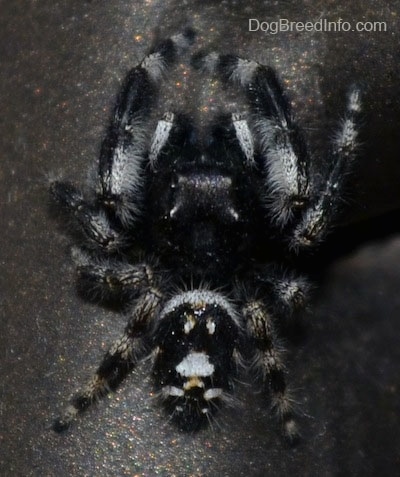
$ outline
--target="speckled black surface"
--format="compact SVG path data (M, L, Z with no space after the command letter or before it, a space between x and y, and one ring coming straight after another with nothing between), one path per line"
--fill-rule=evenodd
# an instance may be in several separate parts
M399 1L342 1L199 2L151 1L33 1L1 3L0 24L1 100L0 191L1 323L0 346L0 476L45 476L266 476L394 475L400 463L399 342L400 229L393 214L383 221L357 227L358 221L400 208L400 142L397 135L400 113L399 90ZM333 119L339 114L347 86L355 81L365 84L364 145L346 215L361 242L350 254L335 260L324 273L301 339L288 347L288 379L299 403L303 440L296 449L288 449L282 442L259 396L246 387L239 392L244 404L234 415L226 416L220 428L194 435L181 434L169 424L151 398L151 384L144 364L115 395L89 411L69 433L59 436L50 431L51 420L71 392L90 375L107 347L125 326L121 316L82 301L76 294L68 239L48 209L47 178L56 175L83 181L88 167L96 157L117 88L126 71L142 57L155 35L173 32L189 21L199 32L198 45L236 52L276 66L289 92L298 118L307 124L306 132L317 149L329 139ZM279 16L295 20L338 19L387 21L387 33L283 33L272 36L248 31L247 18L275 19ZM206 94L202 88L188 91L171 82L166 85L167 96L197 107L196 96ZM393 233L386 236L378 233L374 224Z

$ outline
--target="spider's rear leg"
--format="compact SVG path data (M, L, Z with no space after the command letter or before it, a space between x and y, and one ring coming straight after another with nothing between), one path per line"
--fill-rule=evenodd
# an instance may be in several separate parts
M309 158L303 137L298 127L292 118L289 104L273 69L250 60L246 60L233 55L220 55L216 53L205 54L201 53L192 58L194 66L217 75L224 80L237 85L245 92L250 105L252 116L252 123L251 128L254 133L256 144L260 150L262 161L262 167L264 171L265 205L271 212L274 222L280 227L286 226L293 218L297 211L303 209L307 203L310 191L309 164Z
M243 308L243 314L247 322L247 326L251 337L255 340L256 349L254 363L255 367L261 370L264 381L267 385L271 393L272 409L281 425L283 433L288 442L293 444L298 440L299 436L298 428L294 418L291 400L286 387L284 366L281 357L281 353L277 345L273 323L273 318L264 303L260 300L254 299L247 302Z
M353 87L348 93L346 113L340 124L333 141L326 172L320 184L314 188L309 205L303 212L299 220L289 232L289 246L295 250L312 247L321 242L325 237L330 227L337 216L343 201L343 195L347 180L350 175L356 156L359 144L359 117L362 109L361 98L361 92L357 87Z
M84 388L76 395L72 399L62 415L53 422L53 429L57 432L61 432L67 429L75 418L84 411L94 402L116 389L126 376L140 360L147 356L150 350L150 344L146 336L153 325L158 313L162 297L161 292L155 288L150 288L141 295L133 308L129 322L122 337L111 346L102 361L97 371Z

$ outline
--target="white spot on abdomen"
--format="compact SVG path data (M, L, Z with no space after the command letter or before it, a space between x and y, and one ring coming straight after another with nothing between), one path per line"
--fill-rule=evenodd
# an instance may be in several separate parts
M176 397L180 397L184 396L184 390L180 388L173 386L164 386L162 390L164 396L167 397L171 396Z
M206 391L205 392L203 396L205 400L209 400L217 398L221 396L223 392L224 391L220 388L211 388Z
M202 377L211 376L214 372L214 365L210 363L208 355L202 352L191 352L176 366L176 370L181 376L188 377L197 376Z

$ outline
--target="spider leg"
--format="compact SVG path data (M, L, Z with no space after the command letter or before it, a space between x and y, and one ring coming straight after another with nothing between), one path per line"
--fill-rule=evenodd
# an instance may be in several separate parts
M193 126L191 120L185 115L180 113L166 112L158 122L157 126L152 138L149 154L149 162L152 169L158 173L175 171L178 165L188 160L192 162L197 153L197 146L195 143L195 135Z
M237 113L233 113L231 117L232 123L239 146L245 157L247 165L251 166L255 166L254 151L254 141L253 136L249 127L246 117L242 115Z
M93 296L100 299L100 301L115 300L122 300L122 298L129 303L138 296L152 286L156 286L156 274L152 267L146 263L141 263L131 264L126 261L108 258L104 259L100 258L94 258L87 254L79 250L75 250L73 255L77 268L78 279L80 284L89 297Z
M97 371L84 388L73 397L63 414L54 421L53 429L58 432L66 430L74 419L94 402L117 388L134 366L149 353L150 344L146 335L151 329L158 314L162 298L161 292L155 288L148 288L138 299L131 313L130 319L122 337L111 346L104 357Z
M340 207L345 179L352 167L358 146L358 120L361 110L361 91L355 87L350 90L347 103L347 110L334 139L326 171L321 173L322 182L314 171L310 171L310 158L301 132L292 117L288 101L273 69L251 60L247 60L233 55L206 54L200 53L193 58L193 66L218 75L224 80L238 85L246 93L253 116L253 126L256 142L260 147L265 173L265 188L267 192L264 205L271 211L273 221L286 231L290 248L296 251L318 244L325 236Z
M260 369L263 377L268 386L271 393L272 401L272 408L281 425L285 437L290 443L294 443L299 436L297 425L294 419L291 400L287 390L285 379L285 372L281 357L281 353L277 345L273 323L273 318L264 303L260 300L252 299L245 304L242 310L251 337L254 338L256 346L255 358L254 362L256 367Z
M163 41L155 47L153 51L143 59L141 63L130 71L125 80L117 100L117 104L107 137L103 143L99 165L99 195L105 206L113 209L123 225L130 225L139 212L141 194L143 186L143 171L146 159L146 151L147 145L145 139L146 123L157 96L157 86L165 71L174 64L181 53L190 46L194 38L194 33L190 28L183 32Z
M324 239L329 230L330 226L337 216L340 208L347 177L349 176L353 166L359 144L358 138L359 134L358 124L361 111L361 91L355 87L348 92L346 113L339 126L333 141L331 152L328 157L327 169L320 184L314 188L310 202L303 212L299 220L289 232L289 246L296 251L301 248L308 248L316 245Z
M236 166L240 171L244 167L251 167L255 166L253 137L247 121L246 114L237 113L231 114L221 114L216 117L207 130L207 140L204 148L205 156L202 160L203 164L206 160L211 167L218 166L220 170L229 169Z
M283 227L291 221L296 211L303 208L309 199L309 158L303 137L292 117L289 104L273 69L251 60L246 60L233 55L220 55L216 53L205 54L201 53L194 57L192 62L195 67L217 75L224 80L238 85L246 94L250 105L255 141L260 149L265 180L264 186L267 192L265 196L265 205L271 212L273 220L278 226ZM246 149L245 143L241 141L242 148Z
M252 288L257 288L262 292L263 296L267 296L271 297L270 302L273 307L274 312L285 318L292 316L297 312L303 310L306 306L310 292L311 286L307 278L292 271L283 270L275 266L268 266L255 273L253 280L254 284Z
M163 74L192 42L194 38L194 32L188 29L181 33L163 41L135 67L127 75L117 99L117 103L111 123L101 149L98 171L98 183L96 187L96 199L93 204L84 199L82 192L71 184L56 182L51 185L51 191L56 200L74 215L91 244L110 253L126 244L126 238L120 229L129 227L140 214L144 184L144 171L147 159L146 154L147 146L145 136L148 118L157 97L157 87Z
M126 246L129 243L128 238L116 225L111 222L109 215L103 208L93 205L85 200L81 191L71 184L60 182L53 182L51 186L50 190L54 198L70 213L74 216L89 245L96 248L99 248L107 253L111 253Z

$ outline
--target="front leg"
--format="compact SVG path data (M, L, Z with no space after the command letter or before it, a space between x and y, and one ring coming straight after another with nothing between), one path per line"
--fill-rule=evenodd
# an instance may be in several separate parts
M57 181L51 184L51 192L54 198L58 202L73 216L85 235L88 245L110 254L124 248L132 242L132 237L123 230L129 229L143 211L143 196L145 185L145 171L148 160L146 134L148 120L157 98L157 93L163 73L176 62L180 54L193 42L194 34L192 30L188 29L183 32L163 41L135 67L129 72L122 86L111 122L102 145L98 169L97 183L91 199L87 199L81 191L71 184Z
M251 60L247 60L233 55L206 54L200 53L193 58L194 66L217 75L226 81L236 84L246 93L253 117L252 128L261 156L265 182L264 206L269 210L274 224L283 230L287 238L289 247L296 252L300 249L312 247L323 240L340 208L345 181L353 165L359 143L358 119L361 111L361 94L359 88L354 88L349 92L345 116L338 129L324 171L317 169L311 162L302 133L293 119L288 101L273 69Z
M188 48L194 39L194 33L190 28L183 32L163 41L135 67L128 73L117 99L115 111L106 138L103 143L99 163L99 174L98 197L105 207L114 211L116 215L124 226L129 226L141 211L141 201L144 183L144 171L148 160L146 156L148 145L145 139L147 122L157 97L158 89L164 73L176 62L182 52Z
M279 227L283 227L291 221L296 211L303 208L308 201L310 189L309 180L309 158L304 140L300 130L293 119L288 101L273 69L251 60L247 60L233 55L220 55L216 53L205 55L201 53L194 57L193 66L218 75L225 81L238 85L246 95L250 105L252 116L252 130L261 155L261 165L264 175L266 193L264 206L270 210L273 221Z
M343 201L343 195L345 186L355 160L359 144L359 118L361 111L361 91L357 88L353 88L348 94L346 114L341 122L334 139L331 151L329 155L327 169L320 184L315 187L309 204L302 214L299 220L288 233L289 246L296 251L312 247L321 242L329 231L330 227L337 216Z

